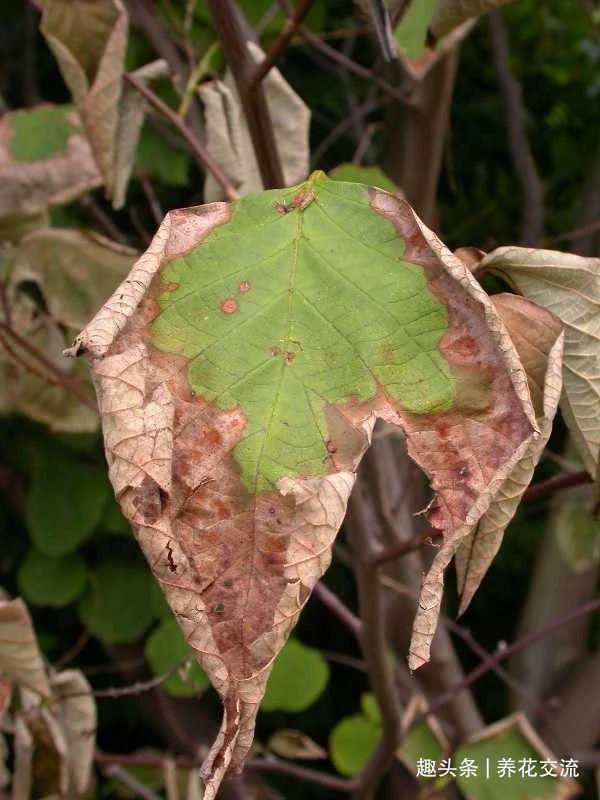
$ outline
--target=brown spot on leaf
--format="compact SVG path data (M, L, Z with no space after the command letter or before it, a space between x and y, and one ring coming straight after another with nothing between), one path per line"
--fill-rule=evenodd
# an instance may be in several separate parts
M272 346L274 347L271 347L271 352L273 356L276 356L281 355L282 351L280 347L276 346Z
M179 288L179 284L175 282L166 282L161 285L162 291L165 292L172 292Z
M230 297L222 301L220 305L221 310L224 314L229 315L235 313L238 309L238 303L234 298Z
M331 454L335 454L337 452L337 448L334 444L330 438L326 442L326 446L327 452Z
M240 293L245 293L249 292L251 288L251 284L248 280L244 280L239 283L239 284L238 288Z
M295 352L290 351L286 351L285 356L286 362L288 363L292 363L296 356Z

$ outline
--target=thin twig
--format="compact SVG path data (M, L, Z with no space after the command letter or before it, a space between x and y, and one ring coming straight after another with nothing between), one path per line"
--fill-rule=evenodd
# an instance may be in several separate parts
M300 766L270 755L266 757L258 757L247 759L246 766L250 769L286 775L334 790L345 792L351 791L355 784L353 780L348 780L337 776ZM150 753L116 754L97 751L94 758L96 764L118 764L126 766L145 766L161 768L164 760L161 756L157 756ZM200 767L202 762L198 759L187 756L178 756L174 760L178 767L189 769Z
M600 230L600 218L584 225L575 228L564 233L544 239L543 246L555 244L561 241L568 240L573 242L590 234Z
M375 84L387 95L395 100L405 103L410 102L413 85L412 81L407 80L404 86L394 86L380 77L370 69L350 59L336 49L327 44L305 27L300 25L299 30L304 39L313 47L319 51L351 73Z
M355 109L356 116L349 116L340 121L324 138L316 149L311 157L311 165L318 165L325 154L336 141L342 136L355 124L356 118L359 114L362 117L390 103L389 98L384 97L370 100L359 106Z
M560 474L530 486L525 492L522 498L523 502L532 502L548 498L562 490L567 488L592 482L592 479L586 470L578 470Z
M151 789L136 778L123 767L117 764L108 764L102 771L106 777L119 781L126 786L136 796L146 800L161 800L160 796Z
M233 73L251 138L262 180L265 189L281 188L284 184L283 173L266 98L260 83L253 82L253 76L256 68L247 46L247 42L233 0L207 0L215 28L229 67Z
M157 226L161 224L164 217L164 211L162 207L150 180L147 175L143 173L139 173L138 178L154 220Z
M45 355L16 332L5 323L0 321L0 330L9 336L18 346L24 350L35 359L50 373L49 377L43 376L50 384L59 385L66 389L76 396L83 403L93 411L97 411L97 406L80 381L61 369L48 359ZM27 362L22 362L25 366ZM36 371L31 368L30 371Z
M320 580L314 587L313 592L319 599L342 623L355 637L359 638L361 633L362 627L360 619Z
M126 246L130 244L126 236L115 224L111 218L98 203L92 195L88 194L80 197L78 204L100 228L101 232L110 238Z
M250 86L258 85L266 76L287 47L302 22L309 12L315 0L299 0L298 6L293 15L287 17L281 31L269 49L264 58L255 68L250 77Z
M434 540L442 536L442 532L434 529L430 529L406 541L400 541L389 547L375 552L373 556L373 565L379 565L396 559L423 548L428 545L435 546Z
M185 121L144 83L130 73L125 73L124 77L149 103L152 107L168 119L184 138L203 171L210 172L222 189L228 200L235 200L239 196L232 184L219 165L196 137Z
M474 683L504 660L534 643L555 633L561 628L600 609L600 599L595 599L564 615L553 620L547 625L538 630L516 640L511 644L502 647L470 672L454 687L437 698L428 708L413 721L412 727L416 726L428 716L436 713L455 696Z
M506 109L506 121L510 152L517 179L521 187L523 202L521 240L524 244L535 245L542 241L544 225L544 203L545 189L537 169L527 134L526 110L523 99L522 88L512 73L510 62L510 50L507 30L501 12L496 10L489 15L489 27L493 61L495 65L498 81Z

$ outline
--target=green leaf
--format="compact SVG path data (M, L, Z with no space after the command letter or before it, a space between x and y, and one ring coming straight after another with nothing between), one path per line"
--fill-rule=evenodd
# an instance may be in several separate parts
M600 561L600 522L594 512L595 499L593 486L586 486L576 488L560 494L553 505L553 521L559 546L565 558L574 572L579 573L585 572Z
M331 759L338 772L349 777L356 775L361 771L374 751L381 737L381 727L362 714L355 714L341 720L334 728L330 736L330 751Z
M395 38L401 50L410 58L417 58L424 53L427 32L432 19L436 12L439 0L412 0L395 31Z
M74 550L91 535L99 522L110 491L105 473L100 469L82 464L59 451L52 451L45 455L39 468L36 472L26 498L25 519L32 538L38 549L48 556L61 556Z
M137 171L156 179L167 186L184 187L188 184L189 177L190 155L183 150L175 147L159 134L150 124L146 124L142 130L137 152L137 157L136 167Z
M70 136L80 130L73 117L73 107L68 105L63 106L43 105L31 111L17 111L9 114L10 142L10 152L14 160L28 162L44 159L66 150Z
M84 598L80 606L80 616L93 635L107 644L116 644L134 640L142 636L152 622L153 614L149 599L151 595L153 579L148 570L138 563L125 563L114 560L106 560L99 565L91 578L91 589Z
M72 602L82 593L86 583L86 565L82 557L77 554L69 554L60 558L52 558L32 548L27 555L20 567L17 578L20 590L28 602L40 606L62 607Z
M303 711L309 707L321 696L329 680L329 667L322 655L317 651L292 638L284 646L276 660L268 681L261 708L264 712L283 711L295 713Z
M377 703L376 696L372 693L362 693L360 700L361 708L362 712L366 718L375 724L381 726L381 713Z
M352 164L350 161L339 165L329 172L330 178L340 181L356 183L360 183L377 187L395 194L401 194L399 188L388 178L380 167L376 166L364 166Z
M554 761L559 766L556 773L560 773L560 764L535 733L523 715L517 714L484 729L469 742L460 746L452 757L453 765L460 765L463 759L472 759L478 768L476 776L467 777L457 772L456 783L469 800L557 800L577 794L578 785L573 779L554 776L541 776L540 761ZM523 776L518 770L521 759L533 759L536 763L537 776ZM506 770L501 778L497 767L502 759L512 759L516 771L510 775ZM489 779L486 774L486 759L489 759Z
M418 760L423 758L438 761L443 753L443 748L439 739L428 724L425 722L420 724L411 730L404 736L400 745L396 752L397 757L416 775L417 773L417 764Z
M185 640L179 626L175 620L171 618L162 622L148 637L145 647L145 656L154 674L158 676L164 674L173 669L187 657L194 659L191 649ZM170 694L180 697L192 697L198 695L210 686L210 682L198 664L193 660L184 676L175 671L162 685Z

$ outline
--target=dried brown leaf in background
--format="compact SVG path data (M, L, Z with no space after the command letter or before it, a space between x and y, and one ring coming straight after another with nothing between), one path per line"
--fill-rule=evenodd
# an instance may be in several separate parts
M0 672L20 687L24 687L44 697L50 697L50 689L44 666L29 613L25 605L21 599L17 598L9 601L0 601Z

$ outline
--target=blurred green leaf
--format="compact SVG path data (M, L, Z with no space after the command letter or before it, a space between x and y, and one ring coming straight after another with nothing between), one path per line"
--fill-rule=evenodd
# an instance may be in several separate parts
M395 30L395 38L401 50L411 59L417 58L423 54L427 35L427 31L438 6L438 0L412 0Z
M137 171L142 172L168 186L182 187L187 186L190 161L189 155L184 151L173 146L152 127L147 123L142 131L138 147L136 166Z
M312 705L320 696L327 685L329 678L329 667L322 655L317 651L292 638L286 644L277 658L267 684L266 691L261 706L262 711L277 711L300 712Z
M589 570L592 566L600 561L600 522L593 513L595 487L591 485L574 489L564 492L558 497L553 509L555 522L554 528L561 551L574 572L581 573Z
M22 110L11 113L9 117L9 125L11 133L10 144L10 152L15 161L28 162L47 158L65 150L70 136L80 130L79 126L74 124L73 106L69 105L57 106L47 104L39 106L32 110Z
M82 464L55 450L46 453L39 468L35 474L26 499L25 517L31 536L38 549L49 556L59 556L70 552L91 535L99 522L110 492L110 488L104 470Z
M349 777L356 775L361 771L375 749L381 736L380 726L362 714L355 714L341 720L333 729L330 736L330 751L331 759L338 772Z
M364 185L373 186L395 194L401 193L398 187L388 178L380 167L376 166L364 166L352 164L351 162L346 162L337 166L329 172L329 176L334 180L366 184Z
M454 764L459 764L465 759L471 759L478 766L477 775L466 777L458 773L456 783L469 800L558 800L576 793L577 785L574 780L547 775L542 777L539 762L554 758L539 739L523 715L517 714L488 727L479 733L476 739L458 748L452 759ZM538 776L520 774L519 767L521 759L534 759ZM502 759L511 759L515 767L514 773L505 773L501 778L497 766ZM486 758L490 762L489 778L486 774Z
M27 601L35 605L42 606L63 607L75 600L84 590L86 583L86 567L84 559L79 555L74 553L58 558L52 558L37 550L31 549L19 569L17 577L19 587L21 592Z
M127 535L131 534L131 528L129 523L122 513L117 501L111 497L108 501L104 511L100 525L105 530L112 534Z
M190 697L195 696L210 687L210 682L194 658L191 649L185 640L180 628L174 618L162 621L148 637L145 647L145 656L154 674L158 676L163 674L174 668L188 656L193 659L184 677L176 670L162 685L170 694L180 697Z
M381 725L381 714L374 694L369 692L370 693L363 693L360 698L361 710L365 717L376 725Z
M142 636L152 622L153 614L149 600L151 595L153 579L148 569L137 563L124 563L114 560L106 560L98 566L91 579L91 589L84 597L80 605L80 617L92 634L107 644L116 644L134 640Z

